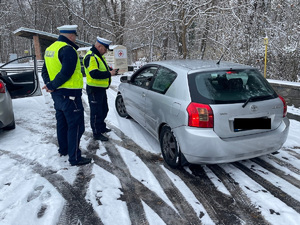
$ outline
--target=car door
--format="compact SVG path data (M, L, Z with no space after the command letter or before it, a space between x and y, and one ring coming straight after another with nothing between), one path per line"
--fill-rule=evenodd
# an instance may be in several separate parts
M159 125L163 122L167 124L171 117L171 113L174 103L174 99L170 97L165 95L171 85L177 76L177 73L171 70L161 66L158 70L154 78L150 89L145 100L146 101L145 116L145 125L147 130L154 136L158 136L158 129Z
M133 75L130 81L130 84L126 90L123 94L124 100L128 114L136 120L140 125L145 126L145 118L146 100L149 89L152 79L157 71L157 67L155 66L146 66Z
M13 99L16 98L34 96L40 95L42 94L40 89L37 70L37 65L36 58L33 54L33 56L28 56L15 59L7 63L0 66L0 79L5 82L8 91ZM25 59L28 58L33 58L33 65L27 64L27 63L23 65L12 63L21 59Z

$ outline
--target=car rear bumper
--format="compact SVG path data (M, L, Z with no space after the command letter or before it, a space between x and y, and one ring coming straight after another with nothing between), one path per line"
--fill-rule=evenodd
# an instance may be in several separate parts
M253 158L274 152L280 149L286 140L288 135L290 121L285 117L280 126L275 130L270 131L253 135L242 136L234 138L221 139L212 129L202 129L190 127L180 127L173 130L176 137L180 145L181 151L184 155L189 163L196 164L209 164L224 163Z

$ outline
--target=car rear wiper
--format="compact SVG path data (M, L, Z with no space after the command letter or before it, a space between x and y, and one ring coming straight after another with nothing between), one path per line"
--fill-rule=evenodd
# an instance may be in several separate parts
M254 99L254 97L252 95L251 98L250 96L242 106L244 108L248 103Z
M270 99L268 98L272 96L251 96L251 98L250 96L242 106L243 108L250 102L255 101L253 100L257 100Z

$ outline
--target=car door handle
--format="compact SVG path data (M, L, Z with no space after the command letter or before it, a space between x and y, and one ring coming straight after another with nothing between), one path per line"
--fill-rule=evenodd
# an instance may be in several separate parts
M142 97L146 97L146 95L143 91L142 96Z

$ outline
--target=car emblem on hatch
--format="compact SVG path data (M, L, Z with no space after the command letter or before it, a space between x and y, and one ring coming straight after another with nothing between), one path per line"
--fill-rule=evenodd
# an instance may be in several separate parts
M250 108L251 111L254 112L258 110L258 106L255 105L251 105Z

